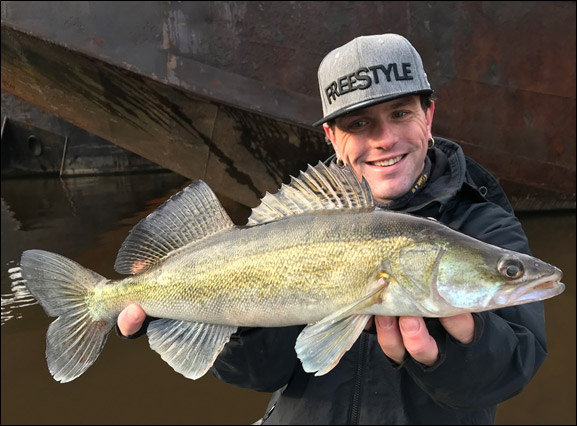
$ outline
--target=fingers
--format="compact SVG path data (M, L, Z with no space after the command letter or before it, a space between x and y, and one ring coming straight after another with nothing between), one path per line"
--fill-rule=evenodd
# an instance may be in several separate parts
M432 365L437 361L439 353L437 343L430 335L425 325L423 318L417 317L399 317L398 321L395 317L376 316L378 342L386 355L398 364L402 363L406 350L418 362L428 366Z
M439 320L447 332L458 341L464 344L468 344L472 342L474 337L475 326L473 317L471 313L462 314L450 317L439 318Z
M416 361L428 366L432 365L437 361L439 352L437 344L433 337L429 334L423 318L419 317L399 317L399 324L403 338L403 342L407 350Z
M125 336L129 336L137 332L141 328L144 321L146 317L146 313L144 311L139 305L135 304L131 304L124 309L119 315L117 321L120 332Z
M417 362L431 367L437 361L439 354L438 345L428 331L423 318L419 317L403 316L398 318L386 316L375 316L376 320L377 336L380 345L385 354L395 362L401 364L407 351ZM465 345L473 341L475 329L474 319L471 313L465 313L456 316L439 318L439 320L447 332L454 338Z
M375 320L377 331L377 339L384 353L391 359L398 364L401 364L405 355L405 348L401 334L398 325L398 321L396 317L384 316L375 316Z

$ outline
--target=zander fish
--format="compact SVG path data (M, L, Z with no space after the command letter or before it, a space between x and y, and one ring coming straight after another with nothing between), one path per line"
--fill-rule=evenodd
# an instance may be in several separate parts
M46 355L50 372L57 381L68 382L82 374L97 358L120 312L130 303L137 303L151 316L161 318L150 323L147 332L150 344L176 371L193 380L205 374L238 326L271 327L307 324L297 339L295 348L305 370L320 375L329 372L354 343L372 315L408 315L438 317L488 310L545 299L562 293L561 270L531 256L493 246L463 234L433 220L375 208L368 182L358 180L350 169L319 163L281 187L278 193L266 195L250 217L247 226L235 226L207 184L198 180L171 198L133 228L120 250L114 268L129 277L113 282L60 255L40 250L24 251L20 264L27 287L49 316L59 317L48 328Z

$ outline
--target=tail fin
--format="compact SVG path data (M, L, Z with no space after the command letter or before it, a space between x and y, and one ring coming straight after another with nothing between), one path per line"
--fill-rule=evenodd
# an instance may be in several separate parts
M65 383L81 375L96 359L104 346L108 334L114 325L114 320L92 320L86 300L93 288L105 278L60 255L40 250L30 250L23 252L21 260L22 274L27 287L49 316L59 316L50 326L47 333L47 341L46 356L49 369L55 380Z

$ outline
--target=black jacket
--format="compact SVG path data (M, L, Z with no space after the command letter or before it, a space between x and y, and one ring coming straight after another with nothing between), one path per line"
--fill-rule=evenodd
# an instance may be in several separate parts
M494 422L497 404L519 393L534 375L546 356L546 345L543 302L538 302L475 314L475 337L471 344L463 345L448 335L437 319L426 319L427 328L439 345L439 360L432 367L426 367L407 356L401 365L395 364L382 352L374 332L364 332L335 368L327 374L319 377L304 372L294 350L296 338L304 326L276 328L244 328L234 335L219 356L211 370L212 374L225 382L259 391L275 392L263 422L267 424L488 424ZM460 231L499 246L529 254L527 239L504 193L494 178L478 164L465 157L460 147L452 142L437 137L435 147L429 151L426 165L427 182L413 194L381 207L434 218Z

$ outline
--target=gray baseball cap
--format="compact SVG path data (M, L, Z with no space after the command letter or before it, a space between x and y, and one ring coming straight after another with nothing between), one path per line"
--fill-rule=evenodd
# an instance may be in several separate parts
M312 125L317 126L332 119L356 110L405 96L417 94L433 93L424 70L420 55L407 39L397 34L381 34L383 35L361 36L327 54L319 66L318 77L324 117Z

